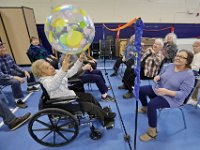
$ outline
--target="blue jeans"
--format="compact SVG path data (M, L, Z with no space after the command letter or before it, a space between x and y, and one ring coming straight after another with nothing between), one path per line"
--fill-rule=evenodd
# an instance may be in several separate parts
M5 124L8 125L13 121L16 117L10 110L5 103L1 100L0 101L0 116L2 117Z
M15 79L0 79L0 85L11 85L12 91L14 98L19 99L19 98L23 98L23 93L21 88L21 84L20 81L19 81ZM35 79L32 73L33 72L29 72L30 76L30 78L27 78L27 83L28 85L34 83L35 81ZM25 77L24 73L18 72L16 72L13 76Z
M108 89L105 83L105 81L101 71L96 69L94 70L90 72L91 71L86 71L84 74L79 77L82 81L84 83L96 83L96 84L98 88L101 93L102 94L103 94L107 93Z
M142 106L147 106L148 110L147 109L148 122L150 127L155 128L157 125L157 113L156 109L163 108L169 108L170 106L168 102L162 97L161 96L157 96L154 92L151 85L145 85L147 86L142 86L140 87L139 98L142 104ZM149 104L147 101L147 97L151 98L150 99Z

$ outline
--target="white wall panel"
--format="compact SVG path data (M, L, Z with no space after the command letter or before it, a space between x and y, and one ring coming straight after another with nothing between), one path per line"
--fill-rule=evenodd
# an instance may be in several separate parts
M73 4L83 8L89 13L94 22L98 23L99 22L126 22L132 19L137 16L141 16L144 22L154 23L200 23L200 16L196 16L197 13L200 13L200 0L66 0L9 0L0 0L1 6L25 6L33 8L36 16L37 23L44 23L46 16L50 13L52 8L59 5L66 3L67 4Z

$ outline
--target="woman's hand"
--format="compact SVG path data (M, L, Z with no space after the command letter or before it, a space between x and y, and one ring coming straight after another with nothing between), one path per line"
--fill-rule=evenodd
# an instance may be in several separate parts
M50 62L54 61L52 59L47 57L46 60L48 60Z
M82 61L86 60L86 56L84 51L83 53L81 53L79 57L79 61L84 62Z
M51 58L56 59L57 59L55 56L51 55L50 56Z
M156 83L160 80L160 76L158 75L154 77L153 81Z
M84 71L87 70L92 71L93 70L91 64L87 64L82 67L82 68Z
M87 61L90 63L97 63L95 61L91 60Z
M64 58L64 59L62 63L62 69L63 71L67 71L71 65L70 61L71 57L71 55L66 55Z
M170 95L168 94L169 92L169 90L165 88L159 88L155 89L156 94L160 96L166 95Z
M169 96L174 96L172 97L176 96L176 91L169 90L165 88L159 88L155 89L156 94L160 96L168 95Z

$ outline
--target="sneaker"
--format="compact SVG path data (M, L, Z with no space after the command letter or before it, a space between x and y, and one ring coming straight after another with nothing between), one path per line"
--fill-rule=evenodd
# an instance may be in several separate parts
M126 87L123 83L123 85L118 86L118 89L126 89Z
M138 109L138 113L143 113L143 114L147 113L147 106L144 106Z
M111 74L110 77L113 77L118 75L119 74L115 72Z
M16 102L16 106L20 108L27 108L28 106L20 99Z
M28 87L27 90L28 93L33 92L39 91L41 89L34 86L31 87Z
M122 96L124 97L122 98L127 99L135 97L134 96L132 92L128 92Z
M187 103L187 104L191 105L196 106L198 102L191 98L190 98Z
M11 122L11 123L8 127L12 130L14 130L18 128L22 125L27 121L28 121L31 116L31 113L26 113L24 116L15 118L15 120Z
M105 98L101 97L102 101L115 101L115 99L109 95L108 94Z

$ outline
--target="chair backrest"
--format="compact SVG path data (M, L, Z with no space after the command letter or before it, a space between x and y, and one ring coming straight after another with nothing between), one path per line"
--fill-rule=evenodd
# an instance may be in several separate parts
M199 73L197 71L193 70L193 71L195 78L195 82L193 87L190 93L186 98L183 104L187 104L187 103L189 99L192 95L194 92L194 91L198 84L198 79L199 81L198 77L199 79Z
M32 64L34 61L34 60L31 56L27 50L26 54Z
M112 54L112 48L111 50L112 46L111 48L112 43L111 45L111 40L99 40L99 47L100 55L105 56L111 56Z
M39 110L42 110L44 107L46 101L50 100L50 96L49 95L44 87L40 81L39 83L40 85L42 90L42 94L40 98L40 100L38 106Z
M41 82L40 84L42 91L43 92L41 97L45 99L43 100L49 100L50 98L49 94L48 93L42 84Z

